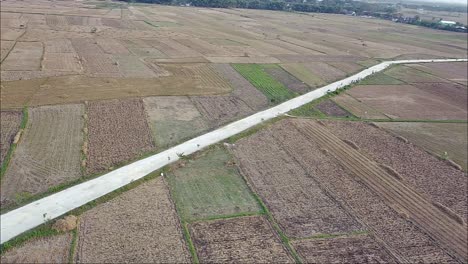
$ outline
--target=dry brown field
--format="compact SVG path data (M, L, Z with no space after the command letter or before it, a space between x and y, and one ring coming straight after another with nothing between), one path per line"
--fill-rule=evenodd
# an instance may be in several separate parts
M10 164L2 180L1 189L2 192L1 197L2 203L8 204L22 199L28 196L40 193L48 190L48 188L77 179L81 176L80 163L81 148L83 141L83 133L84 121L83 119L84 109L83 105L60 105L58 106L45 106L29 109L29 115L27 124L20 143L13 154Z
M232 96L195 96L190 98L194 104L206 120L210 123L212 127L216 127L220 125L234 120L239 119L253 113L253 110L244 102L240 99L236 97Z
M463 169L467 170L467 162L468 158L467 149L467 123L424 123L414 122L396 123L392 122L390 123L378 123L378 126L405 138L410 142L440 157L449 159L460 165Z
M409 66L436 76L450 80L455 82L459 82L466 85L468 77L468 67L467 63L441 63L421 64L409 65Z
M87 126L89 132L88 139L88 155L86 166L86 172L92 174L102 172L108 170L112 167L135 158L147 152L154 150L154 145L150 130L147 122L143 102L139 99L130 99L126 100L114 100L94 102L89 103L86 110L88 117Z
M466 120L467 116L467 112L466 99L464 103L460 100L450 98L455 98L456 94L452 95L447 95L441 98L440 94L445 92L436 89L432 89L433 92L427 91L432 86L426 86L420 89L412 85L359 85L346 92L350 95L365 104L394 119L415 119L448 120ZM459 89L459 93L466 95L466 90ZM458 104L454 104L454 101L459 102Z
M80 216L79 230L75 261L79 263L99 263L108 262L112 263L133 261L140 263L145 262L186 263L191 261L190 254L184 240L180 223L170 197L169 192L163 178L159 177L143 184L132 190L128 191L117 197L86 212Z
M0 164L3 164L3 161L7 154L13 141L19 130L22 120L23 114L19 111L0 111L0 129L1 133L0 142Z
M384 247L375 240L372 236L366 235L355 235L351 236L348 236L332 238L323 238L293 241L293 244L298 252L305 261L309 263L397 263L393 256L386 251Z
M62 234L48 237L36 239L29 241L17 248L8 251L0 257L0 261L3 263L64 263L68 262L72 236L69 232L65 234Z
M389 119L389 117L373 108L356 99L345 92L331 99L333 101L343 108L351 113L356 116L365 119Z
M19 70L28 70L32 71L41 69L41 61L43 53L43 47L42 43L38 42L17 42L13 48L8 56L4 60L1 65L1 70L8 70L12 71Z
M286 263L294 263L293 259L289 254L285 247L281 244L280 238L273 232L275 232L267 220L261 216L246 217L216 220L204 222L196 222L190 225L190 231L199 259L203 263L217 263L232 262L255 263L265 262Z
M351 114L336 104L334 101L330 100L325 100L317 104L315 108L319 110L328 116L339 117L343 117L352 116Z

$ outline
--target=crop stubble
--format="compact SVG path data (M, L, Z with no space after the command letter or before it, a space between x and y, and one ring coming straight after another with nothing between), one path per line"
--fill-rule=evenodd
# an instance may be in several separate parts
M96 173L106 171L111 167L123 162L133 159L146 152L153 150L154 146L149 127L147 122L143 104L140 99L130 99L126 100L111 100L105 101L89 102L87 110L88 114L88 129L89 133L88 140L88 150L87 173Z
M122 194L117 197L86 212L80 216L79 233L75 261L82 263L101 263L106 262L110 263L127 262L151 262L184 263L190 262L190 255L184 242L180 223L163 178L159 177Z
M251 263L269 262L280 263L292 263L294 262L266 219L261 216L253 216L251 217L246 217L226 219L203 222L197 222L190 225L190 232L196 248L198 257L202 263L221 263L228 262Z
M22 195L26 193L30 195L46 191L50 187L76 179L81 176L80 167L80 151L83 138L82 130L84 124L82 116L84 113L83 105L60 105L58 106L46 106L35 108L30 108L28 122L21 140L14 154L9 167L2 182L1 190L2 192L2 202L6 201L10 202L15 200L17 195Z
M22 113L19 111L0 111L0 133L1 131L0 138L0 164L3 164L3 161L10 148L10 147L13 142L15 136L18 132L21 124L22 118Z

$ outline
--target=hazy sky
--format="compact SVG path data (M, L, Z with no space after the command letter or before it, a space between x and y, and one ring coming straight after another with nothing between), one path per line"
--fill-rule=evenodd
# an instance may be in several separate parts
M445 3L462 4L467 5L468 0L414 0L412 1L427 2L433 2L431 3L438 2Z

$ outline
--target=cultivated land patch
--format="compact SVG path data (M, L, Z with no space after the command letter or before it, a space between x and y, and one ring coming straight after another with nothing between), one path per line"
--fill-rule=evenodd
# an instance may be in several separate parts
M361 230L361 225L338 204L334 200L317 182L313 180L300 164L287 152L282 148L290 142L284 140L288 135L288 130L280 126L274 125L258 132L250 137L242 139L236 142L233 151L239 162L240 169L247 179L252 188L262 199L288 237L295 238L303 238L321 234L338 234Z
M420 227L444 248L461 260L466 259L466 227L462 218L453 213L443 205L437 204L426 195L420 193L418 187L414 188L412 184L407 184L404 177L386 164L379 164L373 161L367 156L365 151L360 152L360 145L357 141L341 140L324 127L321 123L308 120L302 120L296 119L294 124L308 139L316 141L319 146L324 149L342 166L356 177L356 180L360 181L381 197L391 208L407 218L410 219Z
M49 53L45 52L43 60L43 66L44 70L62 72L73 72L77 73L81 72L82 68L77 55L73 53Z
M343 71L330 65L323 62L312 62L308 63L304 63L305 68L310 72L318 77L328 83L331 82L344 78L347 74Z
M193 223L189 226L191 235L194 242L199 260L203 263L219 263L228 262L251 263L269 262L282 263L293 263L294 259L290 256L271 226L265 218L261 216L252 216L250 217L244 217Z
M317 88L326 84L326 81L325 81L318 76L313 73L312 73L301 63L283 63L285 64L280 64L283 69L284 69L297 78L308 85L312 88Z
M122 194L115 198L84 213L80 217L79 230L75 261L79 263L101 263L105 262L116 263L132 261L141 263L146 262L186 263L191 261L189 252L185 244L180 223L163 178L159 177Z
M330 152L330 146L321 145L322 136L313 135L309 136L311 132L300 128L309 124L320 127L321 125L311 120L291 119L281 121L274 125L270 130L275 131L285 130L289 132L282 140L289 143L283 145L284 150L302 166L315 181L331 195L336 202L342 205L361 222L380 240L385 241L385 246L399 261L418 262L455 262L454 258L449 255L430 237L416 225L408 220L408 212L398 212L388 206L385 200L375 192L369 189L366 184L357 178L348 168L341 165L336 158L335 154ZM350 151L351 147L346 144L340 144Z
M148 120L156 146L159 148L166 148L188 139L195 137L208 129L209 125L199 112L193 103L188 97L176 96L168 96L166 97L147 97L143 99L145 109L148 116Z
M314 107L320 110L320 111L328 116L337 117L348 117L352 116L351 114L336 104L334 101L330 100L323 100Z
M360 71L364 68L362 65L352 62L338 62L334 61L336 62L327 62L327 64L331 65L331 66L340 70L344 72L349 75L353 74Z
M236 97L232 96L195 96L190 98L191 99L205 119L209 122L212 127L216 127L222 124L239 119L253 113L253 110L245 103L240 99Z
M1 197L2 203L8 203L22 200L23 198L46 191L48 188L77 179L81 176L80 163L80 153L83 140L83 130L84 123L83 119L84 109L83 105L62 105L58 106L48 106L33 108L29 108L28 121L25 130L10 162L10 164L2 181L1 190L2 192Z
M253 64L234 64L233 67L245 78L249 81L269 99L273 103L277 103L285 101L294 97L296 94L287 89L284 85L280 83L272 77L262 69L261 65Z
M251 108L254 110L259 110L265 108L268 104L268 100L264 94L257 89L248 81L239 74L231 65L227 64L213 64L215 71L222 76L227 79L233 88L231 95L236 97L240 99L244 102Z
M21 123L23 115L20 111L0 111L0 129L1 133L0 142L0 164L2 164L9 150L12 143L20 128Z
M43 51L43 44L40 42L17 42L9 54L2 63L2 71L11 70L27 70L32 71L41 69L41 62Z
M344 92L330 99L336 103L347 111L351 113L355 116L365 119L390 119L386 115L367 105L357 100L345 92Z
M450 100L446 99L452 95L445 95L445 91L434 91L430 92L425 90L431 88L420 89L411 85L359 85L346 92L349 94L369 106L381 112L394 119L425 119L448 120L455 119L462 120L466 120L467 116L467 111L466 104L462 105L457 105L453 103L457 99ZM437 96L444 93L444 97ZM464 92L460 89L460 93Z
M446 162L439 159L411 144L409 144L398 138L382 130L364 123L356 122L327 122L326 123L330 130L344 140L348 140L353 142L358 146L371 158L380 164L387 166L396 171L403 181L413 187L418 191L426 195L432 200L441 204L449 208L458 214L466 220L467 216L468 204L467 191L468 185L465 173L456 169ZM457 144L464 144L460 142Z
M468 77L468 64L465 62L458 63L432 63L424 64L408 65L408 66L437 76L443 78L462 83L466 85Z
M468 158L467 149L467 135L468 135L466 123L427 123L417 122L413 123L409 122L395 122L383 123L378 123L378 126L405 138L410 142L422 148L431 152L440 157L452 160L467 170L467 162Z
M349 236L329 238L322 238L302 240L298 240L293 242L295 248L304 261L308 263L396 263L396 260L387 252L385 248L376 241L372 236L366 235L353 235Z
M147 152L154 150L154 145L148 125L144 108L143 103L140 99L129 99L127 100L115 100L91 102L87 105L88 125L88 157L86 167L87 173L91 174L105 171L121 163L135 158Z
M404 84L404 82L389 76L382 72L380 72L370 76L359 82L360 85L393 85Z
M72 235L69 233L65 234L57 235L47 237L34 239L27 242L19 247L9 250L0 257L1 263L67 263L69 258L71 241L72 241Z
M407 83L425 83L436 82L438 83L443 82L447 82L446 80L441 78L419 70L414 68L402 65L398 65L389 69L385 71L385 74L396 79L403 81Z
M250 192L245 182L239 174L231 156L224 148L217 146L196 156L194 160L183 162L181 167L177 168L170 172L167 179L173 192L173 196L182 219L187 221L232 215L258 213L260 209L258 204Z
M412 84L416 87L435 96L435 97L440 99L440 100L451 104L462 109L467 109L468 95L468 91L467 86L454 83L450 82L451 83L422 83Z
M292 75L277 65L275 64L266 64L262 65L263 70L266 72L279 82L286 86L288 89L294 92L301 94L308 92L310 90L309 86Z

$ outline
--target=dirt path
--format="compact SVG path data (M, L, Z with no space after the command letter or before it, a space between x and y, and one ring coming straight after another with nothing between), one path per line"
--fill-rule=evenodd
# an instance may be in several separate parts
M462 261L467 261L468 250L466 246L468 242L466 225L461 224L409 187L391 175L376 163L370 160L334 135L328 130L316 122L297 122L297 128L301 131L308 137L315 140L326 149L345 167L355 175L365 184L381 196L393 209L406 215L428 233L442 245L457 255Z
M61 191L4 214L0 218L1 225L0 232L0 243L3 243L26 231L45 223L44 215L51 220L117 189L143 177L179 159L181 153L188 155L242 132L265 121L275 118L325 95L330 92L351 84L375 73L382 71L391 65L396 64L419 63L468 61L468 59L443 59L439 60L406 60L383 62L344 79L325 86L287 101L269 109L262 111L180 144L167 150L120 168L94 179ZM466 230L457 234L453 238L459 237L464 234L466 243ZM439 236L445 238L447 234ZM458 249L461 251L466 251L466 249Z

